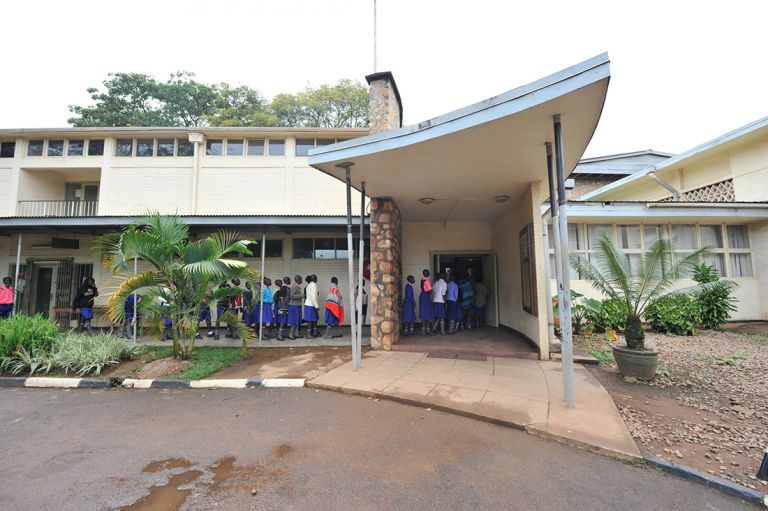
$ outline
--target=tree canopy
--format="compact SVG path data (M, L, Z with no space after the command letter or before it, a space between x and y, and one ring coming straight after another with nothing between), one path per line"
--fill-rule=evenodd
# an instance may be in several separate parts
M101 88L91 87L87 89L93 103L89 105L70 105L69 109L73 116L67 121L76 127L163 126L195 127L216 126L254 126L325 127L368 127L367 102L367 89L362 83L350 80L341 80L335 85L324 84L315 88L309 86L297 93L280 93L269 101L257 90L244 85L233 86L227 83L208 84L197 81L193 72L177 71L165 81L158 81L152 76L139 73L110 73Z

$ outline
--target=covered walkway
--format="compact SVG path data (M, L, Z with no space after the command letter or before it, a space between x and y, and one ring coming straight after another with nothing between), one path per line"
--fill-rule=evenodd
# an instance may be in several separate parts
M398 342L391 347L392 351L427 353L438 355L470 355L500 357L515 357L535 360L539 358L539 353L529 341L520 335L507 330L491 327L485 327L469 331L459 332L453 335L436 335L424 337L419 335L401 336Z

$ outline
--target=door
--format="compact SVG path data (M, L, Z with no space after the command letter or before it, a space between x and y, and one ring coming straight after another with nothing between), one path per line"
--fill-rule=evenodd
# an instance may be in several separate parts
M482 265L483 281L486 287L487 291L486 320L486 325L499 327L498 306L498 288L497 279L496 258L495 254L487 254L482 257Z
M46 317L49 317L52 295L54 272L53 267L44 267L40 266L37 271L37 280L35 286L35 297L33 313L39 313Z

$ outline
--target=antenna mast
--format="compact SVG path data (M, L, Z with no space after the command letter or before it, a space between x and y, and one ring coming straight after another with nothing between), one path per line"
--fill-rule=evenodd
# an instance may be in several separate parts
M377 0L373 0L373 72L375 73L377 70Z

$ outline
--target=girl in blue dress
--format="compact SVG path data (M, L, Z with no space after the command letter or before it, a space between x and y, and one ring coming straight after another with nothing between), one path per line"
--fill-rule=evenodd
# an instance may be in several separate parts
M429 270L424 269L421 281L421 290L419 298L419 318L421 321L421 335L426 336L431 335L430 326L431 321L434 319L434 312L431 298L432 290L432 286L429 278L430 274Z
M415 302L414 287L415 279L413 275L408 275L405 287L403 306L403 322L404 324L403 335L414 335L414 328L413 324L415 320Z

